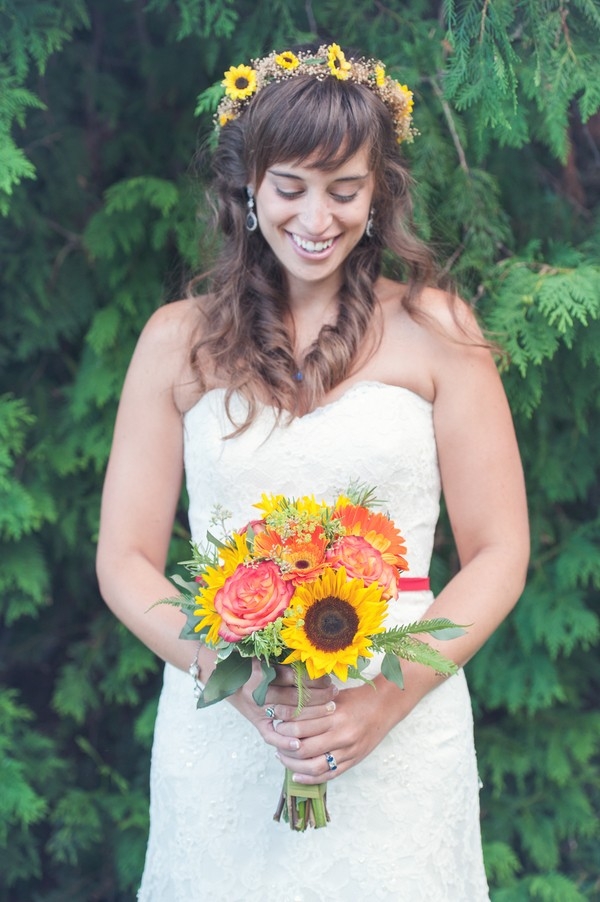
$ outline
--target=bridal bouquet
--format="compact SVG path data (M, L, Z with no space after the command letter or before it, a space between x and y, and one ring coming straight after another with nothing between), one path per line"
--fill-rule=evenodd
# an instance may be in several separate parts
M264 705L268 686L275 676L274 664L290 665L295 670L299 711L306 701L305 675L312 680L331 673L344 682L349 678L364 679L363 672L374 653L383 653L381 673L401 687L403 683L399 659L421 662L446 675L456 672L456 665L416 636L425 632L445 640L461 634L463 629L444 619L420 621L404 626L384 627L388 601L398 593L403 572L408 569L404 540L390 518L375 510L374 490L356 484L329 505L310 496L293 499L278 495L264 495L256 507L261 515L236 532L225 533L228 512L218 509L212 522L221 524L222 539L208 533L206 548L192 544L193 559L183 563L193 577L192 582L173 576L183 594L166 602L179 606L188 616L182 637L198 639L217 653L216 666L205 686L198 685L198 708L209 706L231 695L250 678L253 658L260 661L263 679L253 695L257 705ZM296 831L326 825L325 783L318 787L296 784L288 770L276 819L282 815Z

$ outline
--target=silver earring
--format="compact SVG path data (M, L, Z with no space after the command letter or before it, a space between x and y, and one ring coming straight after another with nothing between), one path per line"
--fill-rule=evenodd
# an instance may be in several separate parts
M249 232L255 232L258 226L258 222L255 211L254 194L253 188L248 185L246 189L248 198L247 203L246 228Z
M373 207L371 208L369 216L365 229L365 233L368 238L372 238L374 233L374 215L375 211Z

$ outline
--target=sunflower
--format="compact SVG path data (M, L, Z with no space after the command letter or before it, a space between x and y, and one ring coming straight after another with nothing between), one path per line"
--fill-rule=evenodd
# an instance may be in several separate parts
M273 530L267 530L256 535L254 540L253 553L256 558L266 558L276 562L279 566L284 580L293 580L295 583L316 578L322 571L326 565L325 556L327 541L325 534L320 527L310 532L291 535L284 539L280 534Z
M348 78L351 71L351 64L347 61L345 56L339 45L334 43L328 46L328 58L327 62L330 70L333 75L340 80L344 80Z
M327 569L319 579L298 585L282 624L281 637L291 653L282 663L304 662L309 679L316 679L324 675L333 673L344 681L348 678L348 667L357 667L358 657L372 657L370 636L384 631L383 622L387 608L382 599L381 589L374 583L366 587L360 579L347 579L345 570L342 566L339 570Z
M284 52L275 56L275 60L278 65L287 70L292 70L298 67L300 62L297 56L292 51L284 51Z
M222 83L226 90L226 95L230 97L234 100L242 100L251 96L256 90L257 86L255 70L250 66L242 64L236 67L232 66L229 70L224 73L224 78Z
M223 564L213 567L209 566L203 574L203 583L196 598L199 607L193 611L194 616L201 618L194 628L197 633L206 627L209 628L206 638L206 642L211 645L216 645L220 639L218 632L222 622L222 617L216 610L214 602L217 593L240 564L244 563L248 558L248 550L246 536L234 533L232 537L232 542L219 550L219 556Z

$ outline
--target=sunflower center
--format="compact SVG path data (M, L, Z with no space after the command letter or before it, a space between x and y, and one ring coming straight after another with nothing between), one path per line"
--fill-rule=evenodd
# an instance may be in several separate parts
M242 90L246 89L249 85L249 79L244 76L238 76L235 81L235 86L237 90Z
M353 606L344 600L331 595L315 602L306 612L304 629L308 638L314 647L327 652L335 652L352 645L359 623L359 618Z

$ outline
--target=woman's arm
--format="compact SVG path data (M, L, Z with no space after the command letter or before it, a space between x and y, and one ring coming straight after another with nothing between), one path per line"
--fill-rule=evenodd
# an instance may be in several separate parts
M103 490L97 561L97 574L102 595L117 617L145 644L164 660L186 670L193 659L194 647L190 641L178 639L185 618L176 608L161 606L148 610L157 600L176 594L173 586L163 575L182 478L182 415L175 401L176 386L183 381L188 354L191 309L185 301L163 307L152 316L139 339L126 376L117 416L112 447Z

